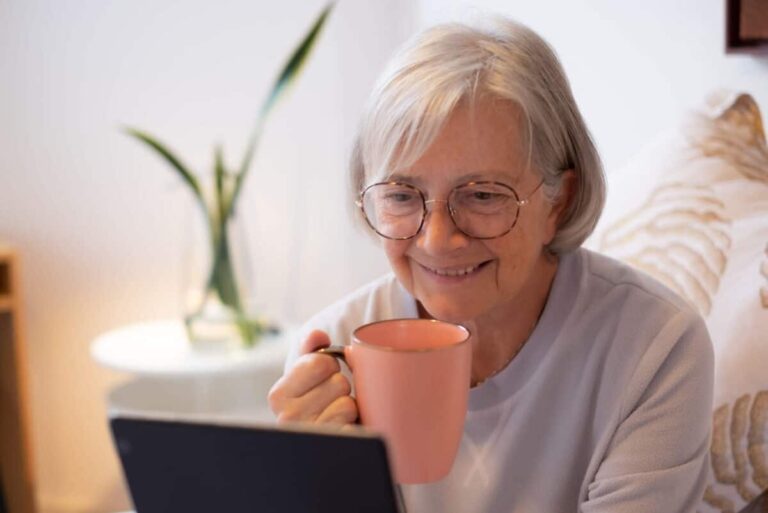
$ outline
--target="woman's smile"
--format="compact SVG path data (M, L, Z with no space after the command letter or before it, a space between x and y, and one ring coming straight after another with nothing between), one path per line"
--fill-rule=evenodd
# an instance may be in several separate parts
M424 274L436 282L442 284L453 284L462 283L478 276L487 266L492 260L487 260L474 264L444 266L428 264L416 263L420 268L427 272Z

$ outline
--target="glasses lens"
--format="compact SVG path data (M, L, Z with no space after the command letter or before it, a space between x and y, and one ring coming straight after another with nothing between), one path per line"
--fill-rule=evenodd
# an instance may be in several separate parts
M454 189L449 199L455 224L466 234L478 238L492 238L502 235L510 230L516 222L518 214L518 198L514 190L502 184L501 183L473 183L458 187Z
M362 203L364 212L370 226L381 235L390 238L405 238L414 236L418 231L422 221L424 206L422 197L418 190L405 184L377 184L368 188L363 194Z

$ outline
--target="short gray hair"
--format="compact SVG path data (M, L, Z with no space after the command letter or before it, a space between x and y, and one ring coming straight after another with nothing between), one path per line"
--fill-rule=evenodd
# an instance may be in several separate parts
M554 253L567 252L580 246L593 230L602 211L605 200L605 181L601 161L586 125L577 107L565 74L554 51L540 36L522 24L500 17L491 19L487 27L479 27L456 23L438 25L420 34L407 43L389 64L377 83L365 109L351 155L350 168L352 192L356 199L368 181L378 180L417 161L437 136L458 102L463 99L471 101L481 92L515 102L523 112L531 167L541 173L550 202L560 194L564 170L573 169L576 175L575 191L554 238L547 248Z

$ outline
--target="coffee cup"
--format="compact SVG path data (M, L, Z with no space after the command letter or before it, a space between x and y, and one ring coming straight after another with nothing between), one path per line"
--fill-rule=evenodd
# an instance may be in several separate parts
M450 471L462 437L470 387L471 357L470 333L465 327L447 322L425 319L394 319L363 325L354 331L351 344L320 349L317 352L339 357L347 363L352 371L355 394L361 422L364 426L383 435L387 445L395 479L398 483L409 484L433 482L446 476Z

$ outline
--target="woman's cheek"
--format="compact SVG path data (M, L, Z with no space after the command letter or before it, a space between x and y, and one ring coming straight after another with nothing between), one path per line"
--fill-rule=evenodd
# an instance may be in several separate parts
M413 293L412 283L413 283L412 273L410 265L410 260L406 254L411 242L410 240L402 241L384 240L383 245L385 253L389 261L390 266L399 280L406 289Z

